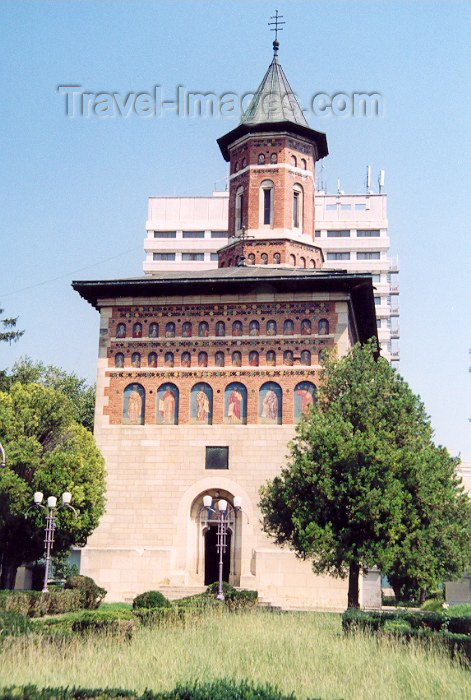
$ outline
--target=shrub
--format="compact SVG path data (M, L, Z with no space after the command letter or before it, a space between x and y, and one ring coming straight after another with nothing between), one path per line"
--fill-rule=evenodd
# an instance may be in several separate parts
M443 601L435 598L424 601L426 602L421 605L420 609L426 611L431 611L438 612L443 611Z
M27 633L30 628L30 622L26 617L15 611L6 611L0 610L0 639L7 636L15 636Z
M456 616L450 617L448 624L448 631L451 633L458 634L471 635L471 615L464 615L462 616Z
M381 630L387 621L401 620L410 626L411 630L428 629L434 631L446 630L449 618L444 612L410 612L405 610L401 610L382 612L367 612L354 609L350 609L345 612L342 617L342 627L345 632L360 630L375 632Z
M86 576L78 575L69 578L65 584L65 589L70 589L79 591L81 596L81 607L88 610L96 610L108 591L103 588L99 587L92 578Z
M40 688L32 685L20 687L11 687L0 691L0 700L17 700L21 698L25 700L91 700L95 698L102 700L115 700L129 698L136 700L208 700L208 698L220 700L296 700L294 694L286 695L269 685L257 686L247 681L240 682L225 680L218 680L214 682L186 684L178 684L174 689L169 691L155 692L147 690L142 694L127 690L115 689L47 688Z
M126 619L118 616L108 617L108 613L102 617L96 617L93 613L88 613L89 617L84 616L76 620L72 624L72 632L81 634L88 633L96 634L103 633L122 640L131 640L137 628L136 622L131 619Z
M15 612L30 617L40 617L46 615L66 613L81 609L81 597L79 591L67 590L59 589L51 589L47 594L43 594L37 591L0 591L0 609Z
M226 603L229 609L238 610L243 610L252 609L256 607L258 603L258 592L250 590L241 590L235 592L235 596L231 598L227 599Z
M386 620L383 626L384 631L395 635L399 635L412 632L412 628L408 622L402 619L398 618L394 619Z
M133 610L133 614L142 626L153 626L169 624L186 624L192 622L201 618L203 612L201 608L181 607L173 606L169 608L139 609Z
M222 587L225 600L229 600L235 597L237 593L236 589L227 582L223 582ZM219 586L219 582L214 582L208 586L206 590L206 594L216 596L218 592Z
M165 608L169 608L171 604L163 594L158 591L147 591L135 597L132 605L133 609L144 609Z

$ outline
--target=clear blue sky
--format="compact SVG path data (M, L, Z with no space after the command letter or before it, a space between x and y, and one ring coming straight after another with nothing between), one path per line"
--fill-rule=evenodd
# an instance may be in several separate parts
M192 91L245 92L257 87L271 59L271 40L266 24L277 3L239 2L1 2L0 15L2 97L0 102L2 244L0 302L8 315L19 315L19 326L27 331L18 344L0 346L0 367L10 366L21 355L61 366L94 382L98 337L98 315L70 287L71 280L137 276L141 273L148 195L209 194L227 173L215 139L236 125L230 118L180 118L169 112L162 118L68 119L57 85L78 84L91 92L150 92L157 83L171 100L178 84ZM346 192L362 191L366 164L385 169L393 251L401 260L401 371L415 392L421 395L432 418L438 442L471 461L470 356L470 236L469 45L471 6L466 2L289 2L277 4L287 23L281 35L280 61L303 105L316 93L380 92L385 98L384 118L309 118L313 127L327 132L330 154L325 164L329 189L334 190L339 177Z

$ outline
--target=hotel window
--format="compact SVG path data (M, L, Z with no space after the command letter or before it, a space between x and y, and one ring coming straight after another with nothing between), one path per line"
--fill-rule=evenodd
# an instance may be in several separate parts
M155 253L154 251L153 256L153 260L156 261L175 261L176 257L176 253Z
M224 238L224 239L228 237L228 232L226 231L211 231L211 238Z
M366 205L365 203L361 203L359 204L355 204L355 210L358 211L365 211L366 209Z
M381 275L379 274L373 274L372 277L372 281L375 283L380 283L381 281Z
M318 238L316 237L321 237L321 232L320 230L316 230L315 233L315 237Z
M327 255L327 260L350 260L350 252L340 252L336 253L332 252L328 252Z
M154 238L176 238L176 231L154 231Z
M262 224L269 226L273 225L274 183L270 180L263 180L260 189L261 196Z
M326 210L329 211L336 211L337 209L337 204L326 204Z
M377 319L376 324L378 329L381 328L381 319Z
M182 253L182 261L204 261L204 253Z
M184 239L196 238L200 239L205 237L205 232L203 231L183 231L182 235Z
M379 260L380 258L380 252L357 252L357 260Z
M351 204L341 204L341 211L350 211L352 206Z
M380 237L380 230L374 229L370 229L372 230L357 230L357 237Z
M327 233L327 237L330 238L341 238L346 237L346 238L350 237L350 230L328 230Z
M210 260L213 261L218 261L218 253L211 253L210 256Z
M381 297L379 296L374 296L374 304L376 305L380 305L381 303Z

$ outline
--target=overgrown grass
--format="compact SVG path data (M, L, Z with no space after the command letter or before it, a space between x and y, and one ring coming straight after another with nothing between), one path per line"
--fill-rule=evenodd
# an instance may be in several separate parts
M428 698L462 700L471 696L471 679L468 672L458 664L451 661L446 653L433 648L427 650L418 643L403 644L391 638L376 638L359 634L345 637L342 632L340 616L320 613L272 613L260 611L248 613L232 613L214 609L192 624L182 627L172 625L140 629L131 642L121 642L105 637L89 637L50 641L32 637L15 638L4 642L1 650L0 687L32 683L42 686L120 687L142 691L146 688L157 690L171 689L180 681L227 679L249 679L258 684L270 683L286 693L293 691L299 699L310 698L361 700L384 698L391 700L408 700Z
M109 611L114 610L130 610L132 609L132 605L128 603L121 602L115 603L105 603L101 602L99 606L99 610L105 610Z

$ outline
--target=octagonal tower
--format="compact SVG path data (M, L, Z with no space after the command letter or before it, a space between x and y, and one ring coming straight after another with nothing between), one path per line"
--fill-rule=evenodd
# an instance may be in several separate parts
M317 268L322 266L323 258L321 249L314 245L315 223L314 219L315 163L328 154L326 135L309 127L294 93L278 60L279 41L273 41L273 59L261 83L237 127L217 140L223 156L230 164L228 244L219 251L219 268L243 264L267 264Z

